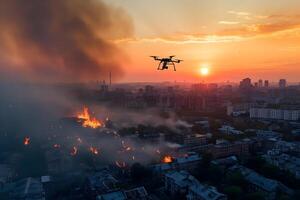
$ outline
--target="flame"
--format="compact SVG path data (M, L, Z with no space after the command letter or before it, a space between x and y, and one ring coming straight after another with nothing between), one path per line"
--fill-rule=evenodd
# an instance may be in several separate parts
M128 146L128 147L125 148L126 151L131 151L132 149L132 148Z
M79 120L79 122L82 122L82 126L85 127L89 127L95 129L100 127L103 126L102 122L98 120L94 117L91 116L89 112L89 109L86 107L84 107L82 112L77 115L77 117Z
M171 163L173 159L172 158L172 157L168 155L164 157L162 161L165 163Z
M125 168L126 167L126 163L124 161L120 161L119 163L119 161L115 161L115 164L120 168Z
M24 145L26 146L30 144L30 137L25 137L24 140Z
M77 147L74 146L72 149L70 154L73 156L75 156L76 155L78 151Z
M98 149L94 147L90 147L89 150L90 150L92 154L98 155L99 153Z

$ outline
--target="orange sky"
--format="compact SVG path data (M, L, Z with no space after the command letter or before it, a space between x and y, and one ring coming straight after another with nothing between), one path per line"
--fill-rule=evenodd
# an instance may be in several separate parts
M250 77L254 79L268 79L272 81L276 81L281 78L286 78L291 82L300 82L300 0L294 0L244 0L213 0L209 1L199 0L153 0L149 1L143 0L106 0L107 4L112 4L124 10L132 17L135 29L133 38L122 38L114 41L120 48L124 49L130 59L130 63L124 63L126 73L122 81L197 81L201 80L217 82L226 81L237 81L245 77ZM150 55L168 56L176 55L185 61L178 66L178 71L156 71L157 63L150 59ZM199 67L204 64L210 65L210 75L204 78L199 75Z

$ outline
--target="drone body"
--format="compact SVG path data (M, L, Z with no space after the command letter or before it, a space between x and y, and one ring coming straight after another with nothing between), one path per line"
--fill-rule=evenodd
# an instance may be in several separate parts
M179 63L184 60L174 59L172 59L176 56L171 56L164 58L160 58L157 56L149 56L153 58L154 58L155 61L159 61L158 67L157 70L164 70L169 69L169 66L173 66L174 67L174 71L176 71L176 68L175 63Z

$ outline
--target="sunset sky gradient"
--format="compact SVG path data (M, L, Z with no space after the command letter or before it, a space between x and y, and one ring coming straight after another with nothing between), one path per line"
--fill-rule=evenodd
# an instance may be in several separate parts
M198 69L203 65L210 65L210 73L205 79L210 82L237 81L245 77L250 77L254 79L268 79L272 82L284 77L291 82L300 82L300 0L295 0L208 0L106 0L105 3L120 7L132 18L134 27L134 36L116 39L112 40L127 53L129 60L124 63L125 68L125 75L122 80L127 82L140 81L198 81L202 79ZM166 56L176 55L185 61L178 66L178 71L156 71L156 63L148 57L152 55Z

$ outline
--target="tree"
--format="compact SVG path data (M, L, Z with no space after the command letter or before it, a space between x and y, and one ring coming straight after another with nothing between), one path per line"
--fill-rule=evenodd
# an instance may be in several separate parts
M213 158L212 154L208 153L204 153L202 156L201 164L200 162L201 167L206 167L210 166L211 162Z
M262 193L258 192L253 192L255 193L251 193L244 196L246 197L243 199L248 200L265 200L264 195Z
M151 177L151 171L139 163L134 163L131 167L131 176L132 180L136 182L140 182L146 179L147 178Z
M246 163L247 167L248 167L255 170L256 171L262 168L265 163L266 163L264 159L259 156L254 156L256 157L250 157L247 161Z
M224 193L228 195L228 199L230 199L234 200L238 199L242 196L243 192L241 188L237 186L229 186L225 188L224 189Z
M226 177L226 184L229 185L235 185L243 188L244 189L248 188L247 187L247 183L243 175L239 172L231 172L233 173L228 173Z

